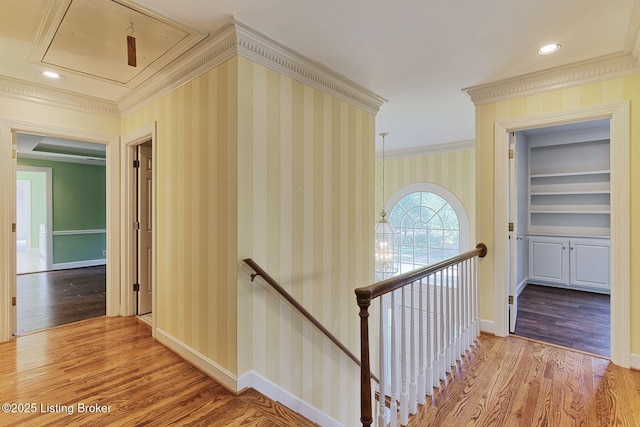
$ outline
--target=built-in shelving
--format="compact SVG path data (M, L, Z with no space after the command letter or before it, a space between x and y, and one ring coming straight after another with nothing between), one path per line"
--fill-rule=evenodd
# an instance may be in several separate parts
M610 191L609 140L578 143L530 146L529 159L530 164L529 183L529 234L537 234L595 236L599 237L610 236Z

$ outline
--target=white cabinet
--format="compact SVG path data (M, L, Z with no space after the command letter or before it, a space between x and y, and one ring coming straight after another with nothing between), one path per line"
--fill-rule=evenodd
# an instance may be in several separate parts
M562 285L569 283L569 240L564 238L533 236L529 236L529 279L532 281L536 280L545 283L550 283Z
M606 293L610 292L609 281L609 251L610 241L606 238L557 237L551 236L533 236L528 237L529 263L529 282L534 283L558 286Z

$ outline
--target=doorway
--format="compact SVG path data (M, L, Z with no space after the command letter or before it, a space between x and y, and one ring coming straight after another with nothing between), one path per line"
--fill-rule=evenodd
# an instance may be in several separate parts
M156 196L155 144L156 126L154 122L121 137L121 169L123 178L121 183L122 207L120 221L123 225L121 237L121 300L122 316L138 315L139 319L150 324L152 329L152 337L156 332L156 249Z
M136 158L134 162L135 174L135 200L136 224L135 243L136 247L135 254L135 264L137 303L137 316L145 316L152 315L152 301L153 289L152 284L153 268L152 264L153 256L153 220L152 216L153 196L153 168L152 141L147 141L134 147Z
M16 182L16 317L14 335L106 314L106 217L107 205L106 182L106 145L57 137L18 132L16 136L17 153Z
M104 145L106 149L106 179L108 188L106 201L109 211L120 212L118 194L115 190L119 185L119 163L113 160L119 158L118 136L103 133L99 134L75 128L56 126L32 122L11 120L2 118L0 122L0 145L8 149L11 154L8 168L2 171L10 185L4 186L7 203L3 213L9 224L16 224L16 187L15 183L19 150L18 143L18 134L48 136L78 141L86 141ZM0 281L0 341L8 341L17 330L17 286L16 263L16 233L10 229L8 233L0 233L0 237L8 251ZM114 259L106 264L106 314L110 316L121 315L120 302L121 298L119 285L120 269L119 259ZM107 220L107 248L116 248L119 243L119 221L116 215L111 215Z
M630 225L630 187L629 176L630 166L628 161L630 142L629 102L626 101L540 115L497 121L494 126L493 234L494 309L494 321L493 328L496 335L505 337L509 332L509 320L508 315L509 303L509 248L508 215L509 209L508 186L508 165L509 133L521 130L601 119L610 119L610 156L610 195L611 199L610 220L610 263L609 282L611 286L611 328L611 361L617 365L628 368L631 364L630 321L631 316L629 303L630 297L630 237L628 232Z
M610 119L600 119L524 130L510 133L513 156L509 163L514 170L510 175L510 207L511 211L509 243L512 269L510 277L510 296L513 300L510 312L510 333L606 357L610 357L610 285L609 281L610 215Z
M20 274L40 272L51 269L51 215L52 209L51 194L52 168L17 165L16 178L16 273Z

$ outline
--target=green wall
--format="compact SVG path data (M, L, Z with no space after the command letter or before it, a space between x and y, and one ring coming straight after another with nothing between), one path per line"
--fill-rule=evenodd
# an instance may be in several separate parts
M47 167L52 169L52 232L86 230L106 230L106 175L104 165L93 165L33 159L18 158L18 165L28 166ZM53 235L53 264L64 263L104 258L102 252L106 247L106 236L103 232L94 234Z

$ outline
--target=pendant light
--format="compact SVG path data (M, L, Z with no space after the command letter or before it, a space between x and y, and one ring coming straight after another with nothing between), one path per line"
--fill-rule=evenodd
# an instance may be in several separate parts
M399 248L398 235L393 227L386 219L387 214L384 207L385 199L384 187L385 181L385 137L389 134L385 132L379 134L382 138L382 183L381 187L382 191L382 209L380 213L380 218L375 229L375 248L374 252L375 266L375 276L377 281L384 280L396 274L399 269Z

